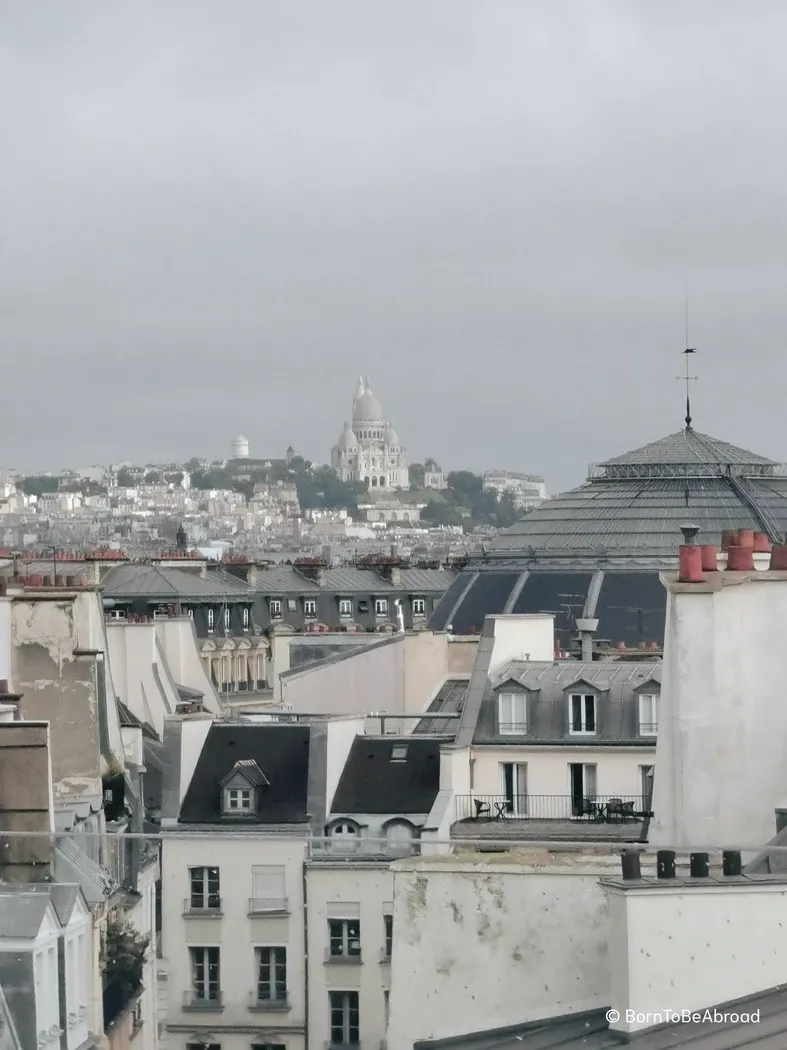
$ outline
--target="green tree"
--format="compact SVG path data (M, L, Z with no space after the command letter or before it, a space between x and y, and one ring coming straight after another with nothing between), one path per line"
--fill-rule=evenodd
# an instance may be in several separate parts
M200 490L219 489L231 489L233 486L233 480L230 474L224 468L213 468L206 471L195 471L191 479L192 486Z
M106 983L114 982L122 986L124 997L130 997L142 984L145 958L150 938L142 936L126 918L116 912L110 914L107 923L103 967Z
M152 470L145 473L144 478L145 484L159 484L162 480L162 474L158 471Z
M409 465L409 476L411 489L419 489L423 488L424 484L425 464L416 462Z
M116 477L118 486L125 488L135 487L136 482L135 477L128 468L124 467L118 470Z
M190 473L193 473L201 469L201 460L197 457L193 457L187 461L185 465L185 469Z
M28 476L20 479L17 483L17 487L25 494L39 496L46 494L55 493L59 490L59 483L58 478L54 477L40 476Z

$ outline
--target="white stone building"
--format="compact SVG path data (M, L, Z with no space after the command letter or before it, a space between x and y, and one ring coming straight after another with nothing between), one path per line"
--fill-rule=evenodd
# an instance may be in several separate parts
M385 420L380 403L371 390L369 378L360 377L358 381L353 402L352 422L346 422L337 444L332 450L331 463L343 481L359 481L371 489L409 489L409 472L404 448L390 422Z

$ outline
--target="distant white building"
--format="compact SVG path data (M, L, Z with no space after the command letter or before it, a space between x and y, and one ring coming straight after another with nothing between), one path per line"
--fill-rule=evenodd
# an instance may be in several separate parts
M352 423L346 421L337 445L332 449L331 464L343 481L360 481L368 488L400 489L409 487L409 472L404 448L390 422L384 419L381 404L372 392L369 378L359 377L353 402Z
M249 441L243 434L239 434L232 442L232 459L236 459L249 458L250 452Z
M549 497L543 477L505 471L486 471L483 476L483 485L484 491L493 491L499 496L508 495L512 497L516 507L520 509L533 509Z

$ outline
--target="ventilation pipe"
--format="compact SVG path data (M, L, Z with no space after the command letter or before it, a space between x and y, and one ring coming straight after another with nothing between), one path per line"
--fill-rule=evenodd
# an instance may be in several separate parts
M586 663L593 662L593 647L594 635L598 628L599 620L596 618L577 618L576 625L580 635L581 655L581 660Z

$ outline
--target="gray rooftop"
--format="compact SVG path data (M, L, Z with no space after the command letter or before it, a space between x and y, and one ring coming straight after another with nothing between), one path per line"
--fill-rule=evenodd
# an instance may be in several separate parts
M447 678L430 704L425 713L433 717L423 717L414 728L414 734L437 734L455 737L459 727L459 719L434 717L440 714L454 714L461 713L470 684L468 676L463 678Z
M508 742L515 745L534 744L588 745L615 744L654 746L654 738L639 736L638 697L640 692L660 692L661 660L625 661L610 659L588 663L569 660L545 662L531 661L513 661L487 681L480 707L473 737L473 744ZM506 733L502 738L498 731L497 697L500 690L526 693L527 701L527 732L521 736ZM596 695L596 732L591 736L573 736L569 733L567 699L573 692Z
M102 582L107 597L117 599L143 597L165 601L175 601L183 599L204 600L213 599L219 601L247 598L252 602L254 593L245 582L221 570L213 570L204 578L195 572L182 569L164 568L157 565L119 565L109 570Z
M1 886L0 891L0 938L19 939L35 939L39 933L50 899L49 894L32 892L9 886Z
M613 467L619 465L675 464L686 465L696 470L709 466L777 466L773 460L702 433L684 429L604 462L600 467Z

